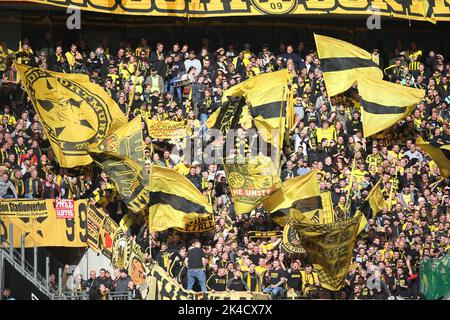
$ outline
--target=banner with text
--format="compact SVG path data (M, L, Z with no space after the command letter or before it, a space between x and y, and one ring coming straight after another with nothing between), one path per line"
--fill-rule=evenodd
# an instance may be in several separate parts
M151 120L147 120L148 133L151 138L162 139L174 139L183 138L186 134L186 125L184 121L180 122L176 121L167 121Z
M354 15L370 15L374 14L414 20L428 21L432 20L443 21L450 21L450 8L446 0L437 0L433 1L423 0L400 1L388 0L291 0L238 0L216 1L184 0L136 0L132 1L122 0L110 1L98 0L10 0L6 2L30 2L54 6L79 8L83 10L115 14L157 16L190 17L202 18L236 16L253 16L268 15L272 16L287 15L324 15L328 14L337 16Z
M9 239L9 225L13 224L13 243L14 247L21 247L21 235L24 234L24 243L25 247L44 247L48 246L71 247L87 247L87 221L88 209L86 200L79 200L74 202L74 218L67 218L61 219L57 214L55 200L11 200L11 201L0 201L0 236L5 239Z

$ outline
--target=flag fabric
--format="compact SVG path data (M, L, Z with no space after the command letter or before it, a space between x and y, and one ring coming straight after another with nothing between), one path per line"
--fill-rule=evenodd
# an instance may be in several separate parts
M144 184L148 184L149 175L145 170L145 163L143 135L142 128L142 121L140 117L136 117L125 125L116 130L100 141L97 147L90 150L97 152L102 152L122 158L132 159L140 168L140 173Z
M313 223L304 217L298 217L301 219L289 219L289 223L297 232L302 245L319 276L322 287L334 291L340 290L344 285L344 281L348 274L354 247L356 240L358 228L360 221L361 215L357 214L352 218L334 223L322 224Z
M358 90L361 102L363 133L366 138L374 134L390 127L407 116L420 102L425 94L425 90L412 88L374 78L367 75L360 74L358 77Z
M230 188L231 194L234 200L234 209L237 214L241 214L248 213L254 209L272 194L276 190L280 188L282 184L276 167L269 157L259 156L250 159L237 157L233 159L227 158L224 163L224 167L226 175Z
M357 75L363 73L372 78L381 80L383 77L383 73L376 63L372 61L372 58L370 53L350 43L330 37L314 34L318 55L320 59L323 75L327 90L328 96L334 96L349 89L357 79Z
M302 212L306 212L315 210L322 209L322 204L316 170L314 170L307 174L289 179L283 182L281 188L270 195L263 203L263 207L271 213L280 210L284 210L294 208Z
M434 24L436 24L436 19L434 14L433 5L430 4L430 0L421 0L422 4L423 12L423 16L425 19L425 20ZM433 2L434 4L434 1Z
M256 128L263 140L281 148L285 127L286 108L287 78L288 75L287 68L279 71L261 74L244 81L237 85L232 87L224 92L223 97L243 97L255 124ZM272 135L272 131L277 135L277 140Z
M186 130L186 124L182 121L175 121L163 120L165 121L157 120L147 119L147 127L149 136L154 139L180 139L185 137L187 133Z
M415 143L422 148L425 152L429 154L433 161L435 161L440 170L441 176L446 179L450 174L450 136L446 136L438 137L429 142L423 140L420 136Z
M149 213L149 228L151 232L163 231L170 228L178 228L183 229L187 220L192 220L198 218L207 218L212 212L212 208L207 199L186 177L171 169L157 166L153 166L151 170L150 187L151 185Z
M243 112L243 108L245 105L245 99L242 97L237 97L229 96L224 98L224 101L220 108L219 108L213 112L206 122L207 128L219 130L223 136L226 136L229 130L234 130L238 128L239 121L241 116Z
M381 178L370 191L360 209L366 218L373 218L378 212L382 211L386 204L381 186Z
M44 131L50 142L60 166L68 168L90 164L92 159L86 150L89 146L94 146L111 132L127 123L127 119L115 102L100 86L89 81L87 76L53 72L20 64L16 64L17 71L28 95L43 125Z
M143 211L149 203L149 189L148 178L142 176L142 167L133 160L128 157L122 157L116 156L102 152L97 152L89 151L95 162L99 167L106 172L113 183L117 191L121 196L127 207L132 213L138 213Z
M386 203L381 186L381 178L371 190L365 199L359 210L357 210L361 212L361 216L360 225L358 230L358 234L363 231L367 224L369 218L373 218L378 212L382 211Z
M321 196L323 210L322 208L322 216L320 224L321 223L330 223L335 222L335 217L332 200L331 196L331 192L327 191L328 192L323 192L320 194Z

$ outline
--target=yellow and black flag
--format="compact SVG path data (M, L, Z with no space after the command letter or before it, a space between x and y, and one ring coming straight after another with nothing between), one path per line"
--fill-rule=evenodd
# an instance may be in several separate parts
M390 127L407 116L420 102L425 94L425 90L412 88L374 78L366 75L360 74L357 79L358 83L358 90L361 102L363 131L365 138Z
M301 244L311 261L320 278L321 286L329 290L336 291L340 290L344 285L344 281L348 273L359 227L361 214L357 214L352 218L338 222L323 224L318 224L310 221L305 217L300 215L298 219L289 219L290 226L297 231Z
M322 208L322 201L317 176L317 172L314 170L307 174L289 179L282 183L281 188L272 193L263 203L263 207L272 214L272 219L277 223L283 226L285 225L287 217L291 208L294 208L303 213L310 212L314 215L320 216Z
M138 213L143 211L149 203L149 194L150 190L147 177L142 177L142 167L133 160L128 157L121 157L103 152L94 152L90 150L89 152L97 165L108 174L109 177L114 184L117 191L121 196L127 207L132 213Z
M171 169L158 166L152 166L150 184L151 187L149 213L149 229L153 232L163 231L170 228L184 228L187 220L198 218L204 218L212 215L212 208L206 197L184 176L177 172Z
M245 104L245 99L242 97L234 97L230 96L223 99L226 101L224 101L220 108L219 108L210 116L206 122L207 128L219 130L223 136L226 136L229 130L233 130L237 129Z
M423 11L423 15L426 21L436 24L436 19L434 13L434 9L433 9L435 2L435 0L421 0L422 4Z
M331 97L348 90L357 79L358 74L363 73L370 77L381 80L383 77L383 73L376 63L372 61L372 58L370 53L350 43L330 37L314 34L318 55L320 60L328 95Z
M415 143L422 148L425 152L429 154L432 159L436 164L439 167L442 178L447 178L450 174L450 136L446 135L447 136L439 136L428 142L423 140L420 136Z
M383 210L386 204L381 186L381 178L371 190L365 199L358 211L361 213L361 218L359 227L358 234L365 228L369 219L374 217L377 213Z
M250 159L244 158L225 159L224 166L225 171L230 188L231 194L234 200L234 209L237 214L241 214L248 213L254 209L267 198L276 190L280 188L282 184L276 167L269 157L259 155ZM240 159L244 160L240 163Z
M254 122L255 126L263 140L281 148L282 140L284 137L286 109L287 84L288 73L286 68L275 72L260 74L245 81L225 91L223 97L243 97ZM277 136L276 140L271 136L273 135Z
M126 158L131 159L140 167L140 173L142 180L145 185L148 185L149 176L145 169L145 164L144 145L142 129L142 122L141 117L136 117L125 125L116 130L100 141L97 147L92 150L95 152L102 152L111 155L126 159Z
M115 102L100 86L89 81L87 76L60 73L48 71L43 69L16 64L19 75L43 125L45 134L49 138L52 148L61 167L73 167L87 165L93 161L86 150L89 146L94 146L111 132L127 123L127 119Z

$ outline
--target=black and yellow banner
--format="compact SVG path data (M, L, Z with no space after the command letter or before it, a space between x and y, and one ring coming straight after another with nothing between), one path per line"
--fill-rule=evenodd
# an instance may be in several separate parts
M146 281L146 277L149 271L149 265L146 261L145 256L140 247L137 243L133 242L132 245L131 253L129 257L128 267L129 275L137 287L138 288L145 286Z
M317 174L316 170L312 170L311 172L305 175L292 178L287 180L282 183L282 187L270 195L263 203L264 208L271 213L280 210L289 209L293 207L302 212L306 212L315 210L322 209L322 204L319 186L319 182L317 178Z
M253 158L237 158L233 159L227 158L224 164L225 171L230 188L231 194L234 200L234 209L237 214L249 213L270 196L273 192L281 187L281 181L276 167L269 157L258 156Z
M364 136L368 137L374 134L390 127L407 116L420 102L425 95L425 91L421 89L412 88L393 83L375 78L360 72L357 79L358 83L358 90L360 97L362 114L361 114Z
M142 128L142 121L140 117L136 117L125 125L119 128L99 142L98 146L92 149L93 151L106 153L115 156L131 159L143 168L145 164L143 135ZM144 181L148 181L148 174L142 174Z
M290 219L289 222L293 228L297 231L302 247L304 248L313 264L315 269L319 275L322 287L334 291L340 290L344 285L344 281L347 276L356 239L360 222L361 215L357 214L353 218L333 223L325 224L319 224L313 223L305 218L299 220Z
M440 21L450 21L450 11L447 3L443 0L430 1L426 0L414 0L406 2L383 0L324 0L320 1L310 0L301 1L297 0L239 0L217 1L185 0L137 0L133 1L121 0L111 1L97 0L10 0L7 2L30 2L54 6L79 8L84 10L115 14L183 17L202 18L219 17L268 15L272 16L285 15L324 15L329 14L334 16L379 14L383 16L425 21L435 20ZM424 2L429 2L428 7Z
M163 231L169 228L177 228L184 229L186 221L200 218L207 218L213 213L211 205L206 198L186 177L171 169L157 166L153 166L151 170L151 176L150 183L151 187L149 213L149 227L152 232Z
M71 219L62 218L58 218L55 209L55 200L5 200L0 202L0 234L2 238L9 239L10 233L9 225L13 224L13 243L14 247L21 247L21 235L24 234L24 245L26 248L37 247L86 247L88 234L87 224L88 218L88 206L86 200L78 200L74 202L75 206L75 218Z
M253 292L207 292L199 293L192 291L185 290L178 282L168 276L166 272L161 267L156 264L151 264L149 267L150 270L146 276L146 285L141 289L141 293L144 299L149 300L269 300L269 295L263 293Z
M182 121L164 121L147 119L147 123L148 133L151 138L156 139L180 139L186 136L187 132L186 131L186 124Z
M427 153L429 154L431 158L436 164L439 168L442 177L445 178L450 175L450 138L448 135L446 136L437 137L431 141L426 141L419 137L416 142L417 145Z
M301 241L296 230L289 224L291 223L286 223L283 230L283 237L281 245L282 250L283 250L290 254L301 254L305 253L305 251L301 244Z
M245 99L242 97L224 97L225 101L223 103L220 108L213 112L206 122L206 127L212 129L219 130L223 136L226 136L229 130L234 130L238 128L238 127L245 103Z
M127 157L122 158L104 153L95 153L90 151L90 155L94 158L95 162L100 168L106 172L113 183L130 211L134 213L140 212L146 208L149 202L149 186L142 175L142 167L131 159ZM148 176L144 173L146 178Z
M286 110L285 104L287 92L286 90L288 77L288 72L286 68L279 71L268 73L260 74L242 82L239 84L230 88L223 93L223 97L243 97L259 134L264 141L281 148L284 135Z
M383 73L377 64L371 60L371 54L368 52L350 43L330 37L314 34L318 54L321 63L321 67L327 90L328 96L334 96L343 92L349 89L357 79L358 74L363 73L370 77L381 80L383 77Z
M112 254L113 238L116 233L118 229L118 225L110 218L102 208L97 207L94 203L90 202L88 205L87 230L87 244L95 253L101 252L110 259L112 258Z
M247 234L249 240L256 239L262 239L274 237L282 237L283 235L283 231L277 230L273 231L249 231Z
M31 101L36 110L43 125L45 134L48 138L61 167L70 167L83 166L91 163L92 159L86 150L89 146L95 146L110 132L127 123L127 119L115 102L100 86L87 80L88 78L82 75L69 74L53 72L37 68L16 64L20 79L24 85Z
M214 215L212 214L205 217L198 217L190 218L189 215L185 216L184 226L181 228L173 228L176 230L180 232L187 233L198 233L211 231L215 229L215 222Z

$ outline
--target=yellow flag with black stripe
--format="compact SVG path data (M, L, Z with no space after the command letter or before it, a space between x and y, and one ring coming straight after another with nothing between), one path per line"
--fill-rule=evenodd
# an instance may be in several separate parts
M52 148L61 167L73 167L87 165L93 161L86 150L90 146L95 146L112 131L127 123L127 119L115 102L99 85L88 81L86 76L59 73L19 64L15 64L21 80L43 126L45 134L49 138Z
M186 220L192 220L198 218L206 218L212 214L212 208L206 197L184 176L171 169L158 166L152 166L150 184L151 187L149 213L149 229L153 232L163 231L170 228L184 228Z
M420 102L425 94L425 90L412 88L374 78L361 74L357 77L358 83L358 90L360 97L360 104L361 102L363 133L366 138L374 134L390 127L407 116Z
M316 209L322 208L319 184L316 170L313 170L307 174L289 179L283 182L281 188L270 195L270 197L263 202L263 207L271 213L278 210L289 209L293 207L303 212L312 211Z
M238 128L238 127L245 103L245 99L242 97L234 97L230 96L224 98L223 104L210 116L206 122L207 128L219 130L222 135L226 136L229 130L234 130Z
M114 156L118 156L122 158L129 158L136 162L140 167L142 177L145 184L148 184L148 180L149 176L145 170L145 159L144 150L145 146L143 140L142 123L141 117L136 117L125 125L116 130L100 141L97 147L92 150L99 150L96 152L103 152Z
M447 136L441 136L434 139L430 141L425 141L420 137L417 138L416 144L421 147L424 151L430 155L430 156L436 163L439 168L442 177L447 178L450 174L450 136L446 135Z
M381 178L371 190L365 199L359 210L358 210L361 214L360 227L359 225L358 234L365 228L366 224L367 226L368 219L372 218L379 212L383 210L386 204L381 186Z
M261 74L244 81L237 85L232 87L224 92L223 97L243 97L255 124L256 128L263 140L281 148L285 128L287 85L288 73L286 68L279 71ZM272 135L278 136L276 140Z
M250 159L241 157L233 158L225 158L224 167L227 179L229 183L231 194L234 200L234 209L237 214L241 214L248 213L254 209L267 198L276 190L280 188L282 184L276 167L269 157L259 156Z
M321 68L326 86L328 95L331 97L348 90L357 79L358 74L363 73L370 77L381 80L383 77L383 73L377 64L373 61L370 53L350 43L330 37L314 34L315 41L319 58L321 63Z
M89 152L97 165L108 174L109 177L114 184L117 191L121 196L127 207L132 213L138 213L144 210L149 203L149 193L148 176L147 174L138 163L128 157L121 157L103 152L95 152L91 150Z
M359 213L352 218L338 222L323 224L319 224L312 222L305 217L300 215L298 219L289 219L292 228L296 230L302 245L320 278L321 286L329 290L336 291L340 290L344 285L344 281L348 274L349 269L358 231L358 228L360 224L361 214Z

